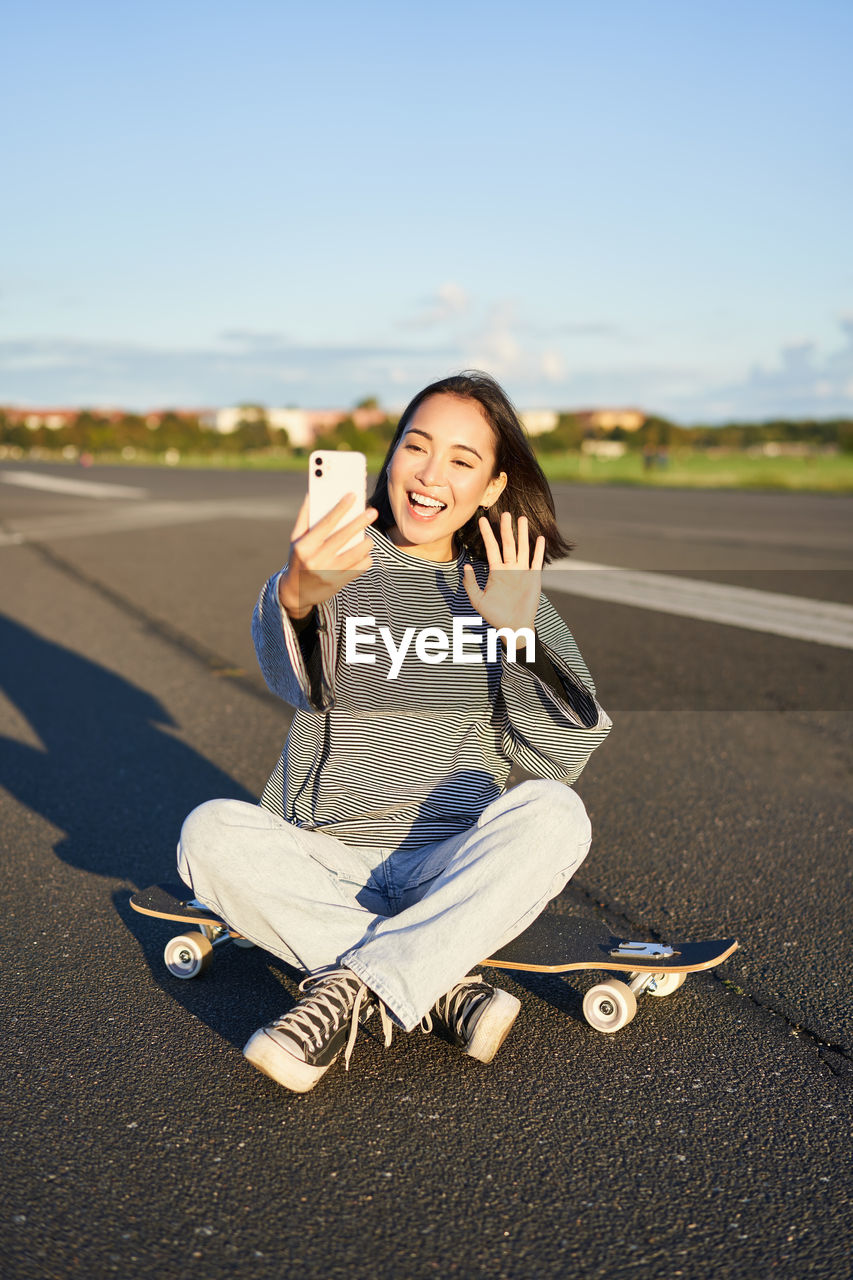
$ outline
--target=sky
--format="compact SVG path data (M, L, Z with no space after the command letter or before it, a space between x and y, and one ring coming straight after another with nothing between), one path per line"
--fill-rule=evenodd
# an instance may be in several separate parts
M417 6L390 0L240 0L14 0L4 8L4 115L0 255L0 404L209 408L249 401L275 406L338 407L370 395L399 408L428 382L467 367L487 368L523 409L634 406L687 423L853 413L853 171L850 73L853 6L848 0L598 0L434 0Z

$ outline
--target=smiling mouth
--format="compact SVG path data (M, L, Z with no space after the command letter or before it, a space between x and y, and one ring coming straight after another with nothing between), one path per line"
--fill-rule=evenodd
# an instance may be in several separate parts
M407 501L409 510L420 519L432 519L446 509L447 504L431 498L416 491L407 491Z

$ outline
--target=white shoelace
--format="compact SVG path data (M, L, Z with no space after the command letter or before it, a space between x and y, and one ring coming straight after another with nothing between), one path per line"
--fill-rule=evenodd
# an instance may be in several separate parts
M350 969L338 969L308 976L299 984L299 991L306 992L316 985L328 988L318 990L311 996L311 1006L300 1009L298 1005L275 1023L288 1033L295 1032L307 1047L321 1048L321 1034L323 1030L333 1033L345 1016L350 1016L351 1024L344 1057L345 1069L348 1069L359 1028L359 1013L366 998L374 1000L379 1010L385 1046L390 1046L393 1026L385 1006ZM354 983L357 987L352 1009L348 1010Z
M425 1034L433 1031L433 1012L455 1030L456 1034L463 1035L464 1033L461 1023L467 1016L464 1005L472 994L470 989L472 985L485 982L481 974L470 975L437 1000L432 1009L421 1020L420 1027Z

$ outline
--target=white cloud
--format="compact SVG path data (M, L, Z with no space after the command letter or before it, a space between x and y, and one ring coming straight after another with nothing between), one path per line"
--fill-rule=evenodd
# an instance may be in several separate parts
M350 405L366 394L376 394L387 404L397 405L429 382L468 367L484 368L503 381L515 402L526 408L577 408L605 404L633 405L689 422L792 416L853 414L853 316L839 320L844 341L828 354L802 339L782 347L776 360L748 368L741 377L722 377L701 364L613 362L595 367L580 362L571 346L526 328L517 303L508 298L473 307L469 298L439 342L425 331L398 342L302 344L273 333L229 332L213 344L177 349L138 344L49 339L0 341L0 404L83 405L110 403L138 409L167 405L214 406L246 401L311 406Z
M838 320L844 340L838 348L824 355L811 340L801 339L784 344L772 365L754 364L743 379L713 389L713 395L735 406L731 413L748 417L799 416L853 413L853 316L845 315Z
M554 349L549 349L542 353L540 364L542 375L550 382L562 382L566 376L566 366L562 355Z
M449 281L438 287L437 295L441 303L452 313L458 313L463 312L467 309L469 301L468 296L463 288L453 281Z
M519 341L514 332L515 306L509 301L504 300L491 305L485 322L475 334L463 340L463 345L471 354L465 361L475 367L486 367L498 377L508 377L518 372L524 362L525 354Z
M466 313L470 305L469 296L459 284L453 281L447 281L440 285L434 294L421 300L418 310L411 316L401 322L401 327L413 329L427 329L442 325Z

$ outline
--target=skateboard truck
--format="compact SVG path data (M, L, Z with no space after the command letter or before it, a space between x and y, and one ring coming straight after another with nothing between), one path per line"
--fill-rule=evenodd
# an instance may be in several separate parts
M229 929L227 924L214 921L198 921L196 925L198 932L192 931L171 939L166 945L164 955L166 967L172 976L184 979L196 977L207 969L212 961L213 949L232 941L238 947L253 947L251 942ZM193 897L180 902L178 906L194 911L209 912L210 908Z
M644 942L622 941L618 947L610 951L610 956L643 959L668 959L680 953L676 951L671 947L665 944Z

